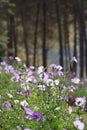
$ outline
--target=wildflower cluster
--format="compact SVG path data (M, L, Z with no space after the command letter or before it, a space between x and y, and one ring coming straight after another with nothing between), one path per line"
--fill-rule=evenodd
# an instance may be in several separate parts
M11 57L9 57L10 63L12 64L10 64L6 61L2 61L0 64L0 115L3 119L0 119L0 124L1 130L5 129L10 130L63 130L86 130L87 126L87 124L85 118L87 114L87 99L86 94L82 93L81 92L82 96L77 93L81 89L83 93L84 88L86 87L87 81L86 79L82 80L79 78L69 73L65 73L63 70L62 66L54 64L49 65L48 70L49 71L45 71L45 69L42 65L36 68L34 66L26 67L26 65L22 63L20 58L16 57L15 60Z

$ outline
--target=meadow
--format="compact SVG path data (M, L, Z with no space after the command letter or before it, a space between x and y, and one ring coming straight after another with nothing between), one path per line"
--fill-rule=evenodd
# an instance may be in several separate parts
M80 79L80 78L75 75L71 72L64 72L62 66L54 64L51 64L45 68L42 66L36 67L32 66L28 67L23 63L19 57L16 57L15 60L11 57L10 56L8 60L3 60L0 64L0 130L87 130L87 123L86 119L87 115L87 78ZM48 69L48 71L44 70Z

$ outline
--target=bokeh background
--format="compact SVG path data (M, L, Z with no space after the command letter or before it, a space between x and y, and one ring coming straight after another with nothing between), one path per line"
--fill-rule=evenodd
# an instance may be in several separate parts
M10 56L17 57L19 57L25 62L27 66L32 65L37 66L42 65L45 67L52 63L54 63L63 66L65 72L69 69L69 70L74 72L81 77L86 76L87 74L87 0L0 0L0 60L6 59ZM75 56L78 62L77 63L73 61L72 60L74 56Z

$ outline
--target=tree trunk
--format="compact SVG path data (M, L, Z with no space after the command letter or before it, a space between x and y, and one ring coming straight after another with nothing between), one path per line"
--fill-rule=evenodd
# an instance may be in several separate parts
M64 3L64 21L63 19L64 25L64 38L65 52L65 61L66 71L70 69L70 64L69 64L71 57L70 51L69 38L69 29L68 16L67 8L68 8L66 3L64 0L65 5Z
M37 35L38 31L37 33L38 29L38 23L39 19L40 7L40 0L37 4L36 19L35 23L35 27L34 38L34 49L33 62L33 66L36 66L36 56L37 44Z
M76 34L77 30L77 4L76 0L73 4L73 23L74 27L73 25L74 29L74 43L73 56L75 56L77 60L77 32ZM77 69L77 65L76 62L73 62L72 71L76 73Z
M47 1L43 0L43 39L42 50L43 64L44 67L47 67L47 54L46 41L46 16L47 18L46 14L47 16L47 11L46 2Z
M17 57L18 53L17 42L17 35L15 22L15 16L13 19L13 35L14 47L14 57Z
M60 54L59 58L60 56L59 61L61 66L63 66L63 47L62 38L62 34L61 23L61 19L60 10L59 6L60 4L59 0L56 0L56 4L55 2L56 6L56 13L57 17L56 15L58 27L59 39L59 56Z
M26 65L29 66L29 50L27 40L27 34L25 26L25 20L24 15L24 11L22 9L21 14L21 16L23 29L24 41L25 49L26 61Z
M86 27L85 22L84 9L84 1L81 0L82 14L82 18L83 16L82 21L83 19L83 27L82 25L83 32L83 44L84 42L83 47L83 53L84 67L86 77L87 75L87 40Z
M79 31L80 35L79 33L80 37L79 35L79 40L80 46L79 44L80 58L80 77L83 77L84 69L84 35L83 22L83 2L80 0L79 3L79 9L78 13L79 19Z
M7 43L8 51L8 57L11 56L13 56L13 20L14 16L12 14L8 14L8 45Z

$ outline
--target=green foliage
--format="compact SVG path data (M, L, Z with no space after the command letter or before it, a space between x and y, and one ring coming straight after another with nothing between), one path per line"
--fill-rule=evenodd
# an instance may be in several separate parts
M44 90L43 89L39 89L38 85L47 85L45 80L45 82L41 80L38 74L38 69L32 73L32 71L24 65L21 61L17 63L17 61L10 60L7 62L1 62L0 67L0 116L0 124L1 130L21 130L25 128L29 128L31 130L64 130L62 129L71 130L78 130L74 127L73 122L74 122L76 117L80 117L79 118L85 125L85 129L83 130L86 130L87 128L86 118L87 114L81 107L75 106L75 104L72 104L72 109L73 109L72 113L69 113L68 110L69 105L68 102L68 96L71 94L75 95L75 97L83 97L84 95L84 94L80 87L82 86L84 89L86 86L86 82L83 82L83 84L79 83L76 83L77 79L76 77L72 83L72 78L70 78L65 72L62 76L57 75L57 69L52 70L54 76L49 79L53 82L56 80L60 82L58 82L53 86L52 84L48 84L48 89ZM38 121L31 118L27 119L25 116L25 112L23 109L25 106L33 111L39 111L41 114L41 119ZM30 76L35 76L38 82L36 83L26 81L29 80ZM7 108L3 103L7 102L11 103L11 107L12 108L8 109ZM26 98L25 96L26 90L30 90L30 95ZM25 100L26 101L28 105L21 105L21 102ZM73 85L76 89L78 85L78 89L77 89L72 92L72 87ZM17 90L21 90L22 94L16 94ZM20 76L20 80L16 80L17 77ZM87 96L87 92L85 92L85 96L86 98ZM80 90L81 92L83 93L79 94ZM63 86L64 87L66 88L64 90Z

